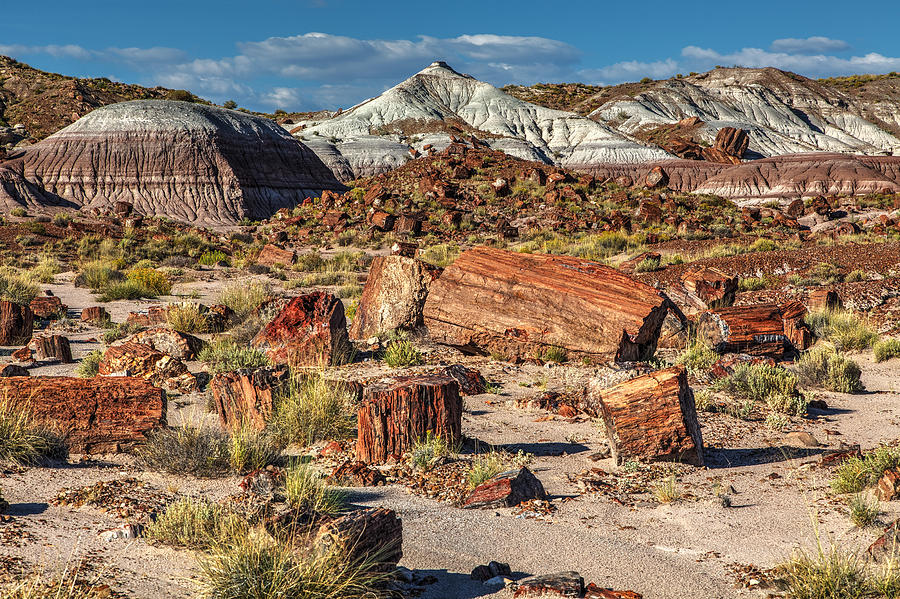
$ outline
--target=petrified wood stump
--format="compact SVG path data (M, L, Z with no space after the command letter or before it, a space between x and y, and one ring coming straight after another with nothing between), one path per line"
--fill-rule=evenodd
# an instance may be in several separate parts
M365 565L370 570L388 572L393 572L402 556L402 522L397 516L395 511L387 508L367 508L353 511L322 525L313 542L314 549L319 552L338 551L345 555L351 564Z
M3 299L0 303L0 346L25 345L32 337L34 315L30 307L20 305Z
M703 466L702 436L697 417L693 394L688 384L685 370L680 366L658 371L632 379L608 389L598 389L599 380L590 384L585 395L584 411L604 420L612 454L617 463L626 460L649 460L680 461Z
M47 319L53 319L58 317L67 313L68 307L62 303L58 296L36 296L30 303L30 307L35 316Z
M425 375L400 378L389 384L368 386L363 393L363 401L358 411L357 459L367 463L383 463L391 456L400 457L429 433L440 437L452 445L460 441L462 405L458 384L452 377L440 375Z
M82 309L80 318L83 322L94 323L101 323L110 321L110 316L106 309L100 306L93 306Z
M36 419L62 435L71 451L83 453L105 453L121 451L145 441L147 433L166 424L166 401L163 392L142 379L127 377L105 378L98 377L87 379L67 377L0 377L0 395L28 407Z
M720 353L746 353L752 355L764 355L779 358L795 349L804 350L811 344L812 338L811 332L803 320L806 313L805 307L797 301L785 305L767 304L721 308L704 312L698 321L697 336Z
M276 394L286 386L289 380L289 372L286 366L255 368L217 374L210 383L217 412L222 425L228 428L240 427L242 423L246 423L260 430L264 429L270 418L273 410L273 402Z
M63 363L73 363L69 340L65 337L60 335L35 337L31 342L34 348L36 358L39 360L56 359Z
M430 287L424 310L424 319L430 335L436 342L456 347L469 353L499 353L511 359L530 357L551 347L565 348L571 358L627 361L647 359L655 351L662 324L669 309L675 307L669 298L657 290L613 268L580 258L519 253L480 247L464 252Z

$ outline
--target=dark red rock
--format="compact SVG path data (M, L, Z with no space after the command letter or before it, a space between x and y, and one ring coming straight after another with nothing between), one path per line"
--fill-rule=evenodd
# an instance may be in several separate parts
M585 592L584 581L578 572L568 571L525 578L519 581L516 589L513 595L514 599L521 599L567 597L582 598Z
M66 337L59 335L51 335L49 336L42 336L33 338L30 343L34 348L36 359L41 360L54 359L66 364L73 362L69 341Z
M444 374L451 377L459 384L460 392L464 395L476 395L486 393L487 382L478 370L466 367L459 364L455 364L449 366L444 369Z
M463 508L480 508L513 507L524 501L532 499L546 499L547 495L540 480L529 470L524 467L518 470L513 470L501 473L484 482L473 490L463 503Z
M35 316L47 319L54 319L66 314L68 307L64 305L58 297L54 296L37 296L30 302L30 307Z
M110 316L106 309L100 306L94 306L82 309L80 317L81 321L96 324L105 323L111 321Z
M662 167L657 165L657 166L652 167L645 177L645 184L647 188L661 187L666 185L669 180L667 173Z
M900 493L900 469L896 468L892 468L885 471L877 483L875 493L880 501L890 501L896 499Z
M347 486L362 487L377 486L385 484L386 480L385 476L377 469L369 466L363 462L353 461L346 461L337 467L328 478L329 483L341 486Z
M280 248L272 244L266 244L262 249L256 259L256 264L270 268L277 265L286 266L292 266L297 260L296 252Z
M352 357L352 347L349 342L343 305L339 299L327 292L317 291L312 293L293 298L272 321L267 324L252 340L252 345L265 351L273 362L292 365L339 365L347 362Z
M21 305L5 300L0 300L0 346L22 345L28 342L31 338L33 330L33 321L34 315L30 307Z

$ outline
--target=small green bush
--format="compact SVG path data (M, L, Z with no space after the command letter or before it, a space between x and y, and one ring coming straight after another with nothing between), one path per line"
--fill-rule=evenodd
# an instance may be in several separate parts
M798 380L797 375L781 367L762 364L753 364L743 363L738 365L730 376L720 379L712 385L715 390L726 392L733 396L750 400L766 402L770 408L776 411L789 414L801 415L806 412L808 401L798 390Z
M202 333L207 331L207 319L199 304L189 302L176 305L170 305L166 313L167 323L175 330L185 333Z
M138 451L138 458L144 468L176 474L188 474L200 477L210 477L224 474L230 470L229 437L225 432L210 426L186 426L163 428L150 433L146 443Z
M91 378L97 376L99 371L99 364L103 357L103 351L98 349L97 349L84 356L76 368L76 373L78 377L85 378Z
M387 365L392 368L398 368L425 364L424 358L422 355L409 340L403 339L397 339L388 343L384 353L384 360Z
M330 380L324 372L314 371L300 375L292 375L288 389L277 397L273 417L273 425L286 443L300 443L306 445L322 440L346 438L352 435L355 428L355 395L347 385L339 381Z
M874 354L876 362L881 362L900 356L900 339L892 338L878 341L874 346Z
M871 501L861 494L856 494L850 500L848 504L851 522L859 528L863 528L872 524L876 521L880 512L880 505L877 500Z
M202 254L198 260L198 264L205 266L214 266L220 263L224 263L226 265L230 265L230 260L227 254L219 250L207 250Z
M835 470L831 483L832 489L837 493L858 493L870 486L875 484L888 469L900 466L900 448L894 447L881 447L864 455L860 458L853 457L842 462Z
M500 473L506 471L506 463L501 454L492 451L486 454L480 454L474 457L467 473L467 482L470 489L473 489Z
M196 549L206 549L217 544L230 544L247 535L249 531L246 521L223 506L204 500L182 498L168 505L165 510L147 525L142 535L149 540L168 545Z
M806 321L815 335L832 343L838 351L864 350L870 348L878 339L878 335L868 323L852 312L842 311L824 311L807 314Z
M10 215L15 217L19 217L19 218L27 216L27 210L23 207L17 207L10 210Z
M647 257L635 266L634 272L638 273L649 272L653 272L659 270L661 265L661 259L658 257Z
M427 470L431 468L440 458L453 454L457 451L449 445L446 439L438 435L434 435L431 431L428 431L425 437L417 441L413 446L409 452L408 459L411 466L418 469Z
M707 377L712 367L720 357L712 348L697 340L693 340L687 347L676 359L676 363L684 365L688 372L696 378L701 379Z
M853 393L863 390L863 385L860 379L861 369L856 362L829 348L820 348L803 354L797 364L797 372L800 384L807 387L821 387L832 391L844 393Z
M241 346L229 338L221 338L208 344L203 348L197 358L207 364L211 373L215 374L245 368L257 368L269 365L270 361L267 355L262 351L253 347Z
M0 272L0 298L21 305L28 306L40 291L37 285L12 272Z
M275 435L268 431L259 431L246 422L231 432L229 446L229 461L232 471L239 473L244 473L256 470L274 463L280 457L283 445Z

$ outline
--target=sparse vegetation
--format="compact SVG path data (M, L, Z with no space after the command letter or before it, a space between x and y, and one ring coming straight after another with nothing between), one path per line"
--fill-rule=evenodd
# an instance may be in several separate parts
M163 428L149 434L147 442L138 452L139 461L145 468L177 474L188 474L200 477L212 477L227 473L230 467L229 444L228 435L223 431L205 426L183 425L183 426Z
M719 359L720 355L710 347L698 340L693 340L687 347L677 358L676 363L684 365L688 372L693 377L701 380L706 378L713 365Z
M772 410L788 414L801 415L806 413L808 399L799 392L797 375L781 367L759 364L742 363L738 365L730 376L720 379L713 384L714 389L728 393L733 396L767 403Z
M90 378L98 375L99 369L99 365L103 357L103 350L97 349L84 356L76 368L76 375L82 378Z
M656 483L652 487L652 491L653 495L659 503L670 503L676 501L681 498L683 494L676 480L675 476L670 476Z
M503 455L497 452L492 451L485 454L479 454L474 457L467 473L467 481L469 488L473 489L500 473L508 469L505 461Z
M300 464L287 469L285 476L285 496L291 507L305 514L336 515L345 508L346 496L342 491L329 487L321 476L308 465Z
M389 342L384 351L384 360L387 365L392 368L400 368L424 364L424 358L421 353L415 347L412 342L406 339L396 339Z
M287 391L277 399L273 420L275 429L286 443L297 443L308 445L320 440L346 438L352 434L355 426L353 406L355 402L355 398L351 390L342 382L329 379L324 371L312 371L293 375Z
M238 318L244 318L256 309L271 296L271 288L268 284L254 280L232 284L223 289L219 296L218 301L232 310Z
M835 469L831 484L832 489L837 493L859 493L869 486L874 485L887 469L900 466L900 448L894 447L881 447L860 457L852 457L844 461Z
M838 351L848 351L869 349L878 339L878 335L865 320L851 312L843 311L823 311L811 313L806 317L806 321L815 335L832 343Z
M0 464L35 464L46 458L64 457L67 452L60 438L50 430L36 421L27 403L14 401L8 397L1 397L0 402Z
M853 524L859 528L863 528L871 525L875 523L880 513L880 505L877 499L871 500L864 495L859 493L852 497L848 503L850 520Z
M168 505L165 510L147 525L143 534L148 540L172 546L196 549L207 549L211 546L232 543L247 535L249 531L246 521L223 506L201 499L182 498Z
M858 364L852 360L830 348L819 348L803 354L797 364L797 372L800 384L807 387L819 387L836 392L847 393L854 393L862 390L863 386L860 378L861 370Z
M444 457L455 453L455 448L452 448L444 438L429 431L424 438L418 440L409 452L408 459L411 466L418 469L427 470L436 464L438 460Z
M889 339L884 339L875 343L873 349L876 362L882 362L900 356L900 339L893 338Z
M175 330L186 333L202 333L207 331L207 322L205 314L203 313L199 304L193 303L181 303L183 304L170 305L166 312L167 323Z
M268 356L262 351L255 348L238 345L235 341L226 337L222 337L205 345L198 356L199 360L207 364L211 373L225 372L245 368L259 368L270 364Z

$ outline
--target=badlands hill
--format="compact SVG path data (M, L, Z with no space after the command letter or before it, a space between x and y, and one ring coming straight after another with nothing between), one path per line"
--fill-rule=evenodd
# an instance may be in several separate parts
M508 86L505 91L524 100L585 114L623 134L651 140L655 130L695 116L704 123L693 133L695 141L711 144L719 128L730 127L748 130L750 137L748 158L807 152L833 152L867 154L890 154L900 151L900 76L890 75L837 78L818 81L774 68L723 68L679 78L606 87L594 87L577 84L542 85L527 87Z
M79 78L41 71L6 56L0 56L0 129L22 125L30 138L39 140L74 122L91 111L101 106L124 101L139 99L160 99L166 97L174 91L162 87L148 88L137 85L114 82L104 78ZM4 135L0 131L0 145L5 144Z
M104 106L0 164L0 204L8 209L22 204L36 209L51 206L108 210L118 201L128 201L140 214L164 216L191 223L214 226L235 224L245 218L264 219L282 207L293 207L308 197L320 196L324 189L340 191L344 188L315 154L270 120L220 108L185 102L161 100L140 100Z
M473 133L484 139L491 147L521 158L572 168L599 163L639 163L672 157L662 149L635 141L596 121L573 113L550 109L523 101L506 94L494 86L457 72L443 62L436 62L377 97L366 101L332 118L321 121L309 121L291 129L327 163L339 178L348 179L385 172L404 163L413 151L421 151L428 143L440 149L450 143L449 133Z

